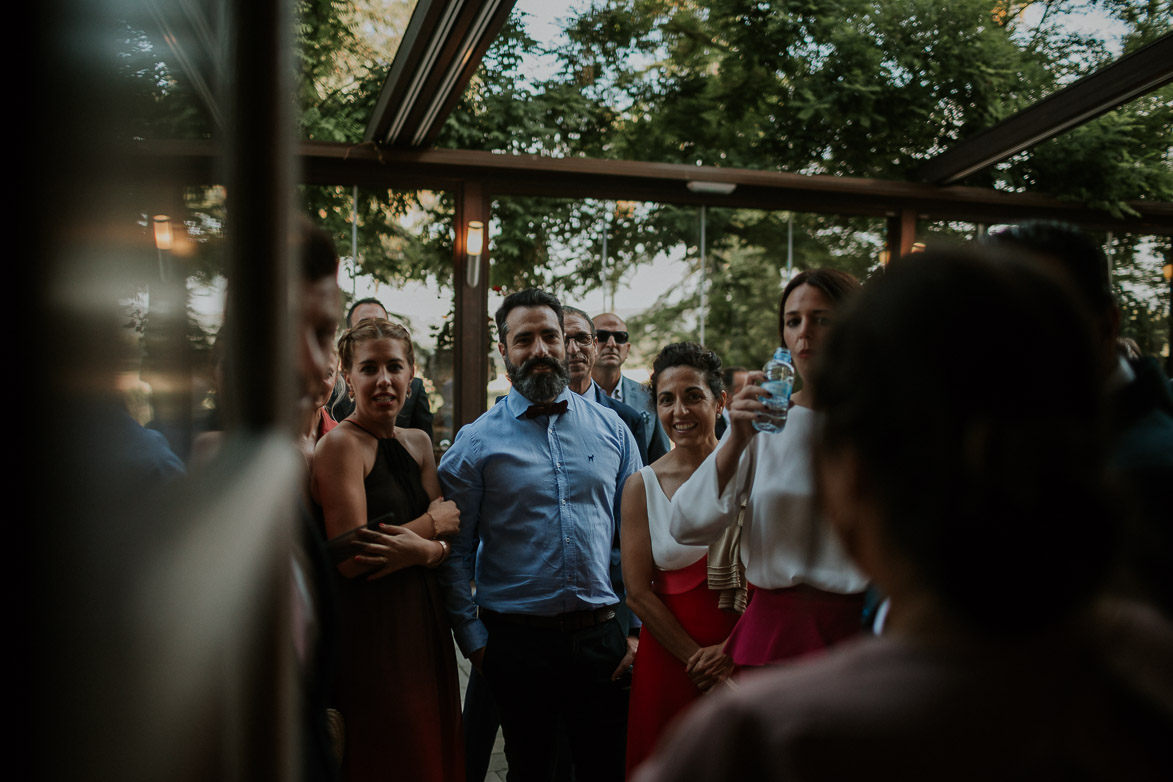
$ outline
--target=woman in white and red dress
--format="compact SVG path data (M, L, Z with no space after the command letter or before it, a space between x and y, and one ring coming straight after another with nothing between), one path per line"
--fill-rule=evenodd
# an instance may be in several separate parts
M651 380L653 401L660 422L675 446L670 452L628 479L622 499L621 545L627 602L643 623L633 675L629 710L626 763L628 774L649 755L667 724L710 688L727 678L734 666L722 649L738 616L719 607L719 593L708 588L706 546L684 546L672 539L668 529L671 497L717 445L715 426L725 403L720 360L712 351L694 343L675 343L664 348L654 361Z
M784 289L779 306L779 337L791 353L803 387L793 395L785 426L778 434L759 433L751 424L768 409L760 402L762 372L750 373L744 386L730 403L730 427L723 440L672 498L671 533L682 544L709 545L736 521L741 498L746 500L740 549L748 581L756 590L724 650L739 668L766 665L817 651L857 633L862 628L863 596L868 580L854 566L814 507L812 435L819 417L808 371L820 348L837 306L860 287L854 276L836 270L816 269L798 273Z

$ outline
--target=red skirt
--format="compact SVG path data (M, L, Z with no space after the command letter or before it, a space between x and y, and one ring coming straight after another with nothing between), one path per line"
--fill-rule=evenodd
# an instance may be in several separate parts
M738 666L759 666L791 659L819 650L859 633L862 628L864 593L844 594L827 592L805 585L774 590L757 589L753 592L747 608L734 629L724 650Z
M687 675L684 664L664 648L645 627L641 630L639 648L634 666L629 708L626 763L628 775L649 756L666 726L702 695ZM688 591L674 594L657 593L659 597L689 635L701 646L710 646L726 640L738 619L736 614L724 612L717 607L717 593L709 590L703 575L698 584ZM705 561L703 557L700 562L676 572L694 581L689 571L698 566L704 573Z

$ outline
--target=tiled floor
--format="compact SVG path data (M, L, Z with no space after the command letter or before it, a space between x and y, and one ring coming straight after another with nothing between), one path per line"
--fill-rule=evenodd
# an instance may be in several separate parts
M507 765L504 753L504 742L499 730L494 746L487 773L484 782L506 782ZM469 676L471 666L468 660L466 660L457 648L456 653L462 703ZM480 780L467 780L467 782L483 782Z

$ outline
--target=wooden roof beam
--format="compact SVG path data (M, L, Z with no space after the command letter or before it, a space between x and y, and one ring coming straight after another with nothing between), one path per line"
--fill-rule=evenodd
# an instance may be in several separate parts
M592 198L795 211L852 216L890 217L903 209L912 210L923 220L952 220L989 223L1042 219L1064 220L1090 228L1158 235L1173 235L1173 204L1141 201L1129 202L1141 217L1117 219L1105 212L1038 194L1007 192L975 187L939 187L931 184L839 176L810 176L790 173L689 165L581 158L557 158L450 149L394 150L318 142L302 142L303 181L310 184L356 184L360 186L443 189L461 181L480 180L492 195L525 195L566 198ZM735 189L727 195L694 191L687 184L700 181L733 184Z
M1105 212L1038 194L1004 192L991 189L835 176L809 176L790 173L674 164L576 158L556 158L449 149L410 150L325 142L301 142L297 148L303 183L377 188L455 190L464 182L480 182L489 195L528 195L558 198L591 198L779 210L853 216L889 217L910 209L921 220L952 220L983 223L1018 222L1029 219L1059 219L1093 229L1153 235L1173 235L1173 203L1134 201L1129 204L1140 216L1118 219ZM201 141L151 142L136 143L132 157L141 172L195 183L216 181L217 158L213 144ZM689 189L689 182L731 183L735 188L728 195Z
M461 96L488 48L507 20L516 0L419 0L389 71L364 134L364 140L395 147L423 147L431 144Z
M953 184L972 174L1107 112L1133 99L1173 81L1173 33L1168 33L1155 41L1039 101L1026 109L963 141L923 164L917 174L924 181L940 185Z

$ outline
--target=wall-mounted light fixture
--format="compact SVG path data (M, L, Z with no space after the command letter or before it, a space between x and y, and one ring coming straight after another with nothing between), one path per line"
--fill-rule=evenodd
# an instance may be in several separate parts
M169 264L164 254L169 253L172 248L173 238L169 215L159 213L151 218L153 226L159 264L160 280L168 280L168 268Z
M172 247L172 234L169 215L160 214L152 217L156 246L158 250L170 250Z
M736 189L737 185L733 183L705 181L697 181L689 180L686 185L688 190L695 193L699 193L725 195L729 195Z
M1168 264L1164 264L1162 272L1164 278L1167 283L1173 282L1173 263Z
M468 287L475 288L480 284L481 258L484 247L484 224L480 221L470 221L467 226L465 248L467 257L466 274L466 283Z

